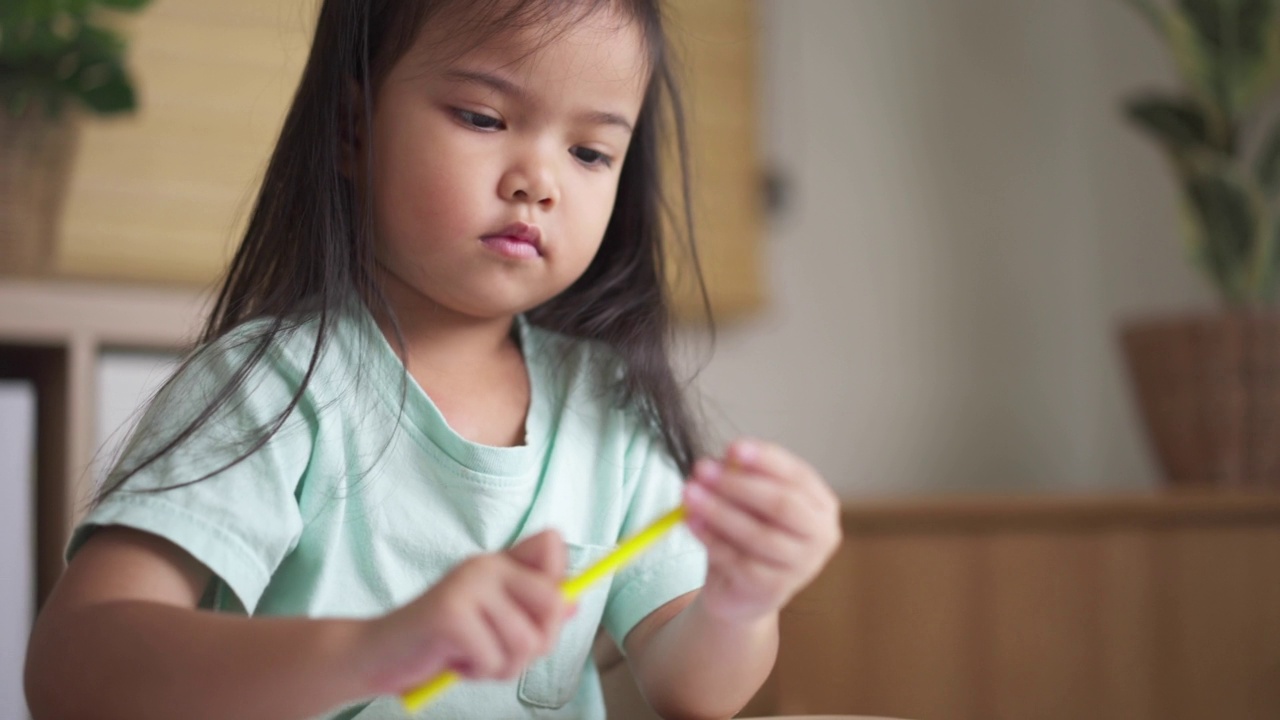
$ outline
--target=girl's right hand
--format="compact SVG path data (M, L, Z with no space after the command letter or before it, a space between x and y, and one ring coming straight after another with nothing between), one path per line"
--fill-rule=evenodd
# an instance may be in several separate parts
M504 552L481 555L462 562L423 595L407 605L372 621L367 625L368 674L376 694L400 693L423 684L442 672L452 670L469 679L513 679L530 661L549 652L571 608L559 589L565 573L566 555L564 543L556 531L546 531L528 538Z

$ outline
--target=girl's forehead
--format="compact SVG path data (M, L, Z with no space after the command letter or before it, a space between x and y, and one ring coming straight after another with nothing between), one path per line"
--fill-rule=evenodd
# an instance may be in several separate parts
M488 3L454 2L441 9L424 23L407 55L413 55L412 62L438 66L480 59L504 64L511 69L536 67L544 56L566 50L604 50L611 66L630 75L646 75L650 64L649 49L637 20L616 0L563 2L549 0Z

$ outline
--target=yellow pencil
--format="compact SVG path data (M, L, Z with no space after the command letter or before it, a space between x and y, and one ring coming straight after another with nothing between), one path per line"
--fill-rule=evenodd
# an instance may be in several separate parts
M655 521L643 530L625 541L615 549L576 577L566 580L560 587L567 601L575 600L592 585L605 578L638 555L665 533L677 525L684 518L684 507L678 507ZM415 711L432 700L460 678L456 672L446 670L425 684L402 695L402 703L409 712Z

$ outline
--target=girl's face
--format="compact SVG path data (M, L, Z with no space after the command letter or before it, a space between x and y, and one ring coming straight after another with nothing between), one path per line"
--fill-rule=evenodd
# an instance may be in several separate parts
M433 306L476 319L494 319L529 310L562 292L585 271L598 249L612 211L621 168L648 82L648 59L640 29L609 11L597 11L577 22L545 32L527 30L502 35L466 52L456 51L457 33L447 19L430 22L407 53L392 67L377 92L369 136L375 159L372 172L378 259L390 281L392 294Z

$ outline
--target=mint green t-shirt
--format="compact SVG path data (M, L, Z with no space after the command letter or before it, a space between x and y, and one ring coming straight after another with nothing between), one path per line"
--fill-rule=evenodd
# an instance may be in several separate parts
M452 430L362 308L341 314L295 410L272 439L235 466L198 483L154 493L136 492L195 480L246 451L248 438L283 411L308 369L318 323L306 321L275 341L242 387L194 437L132 477L89 514L67 547L69 559L96 527L121 524L155 534L181 546L216 576L205 602L214 609L260 616L371 618L411 601L469 555L500 550L546 528L557 528L568 545L569 573L574 574L681 501L681 475L651 428L637 412L617 407L612 387L618 360L602 347L516 323L532 392L524 446L492 448L467 441ZM599 678L589 652L600 624L620 643L637 622L669 600L702 586L706 558L701 545L680 527L632 564L582 597L551 655L533 662L516 682L460 682L416 716L434 718L589 718L605 716ZM152 402L119 463L128 468L176 434L206 403L252 349L252 338L266 323L256 320L204 349L186 372ZM364 720L405 717L397 698L374 698L325 716Z

